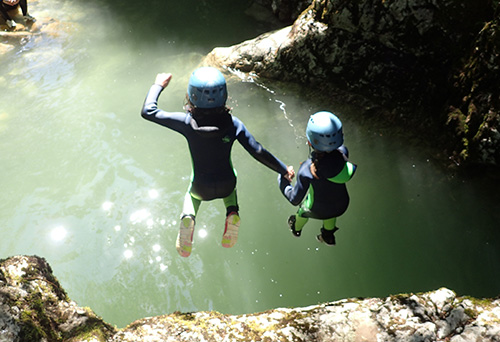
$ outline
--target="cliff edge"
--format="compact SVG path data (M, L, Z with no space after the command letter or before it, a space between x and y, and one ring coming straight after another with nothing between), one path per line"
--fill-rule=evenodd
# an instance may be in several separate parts
M459 297L451 290L443 288L431 292L416 294L400 294L384 298L354 298L300 308L279 308L259 313L240 315L227 315L216 312L173 313L162 316L139 319L123 329L118 329L105 322L88 308L81 308L70 299L53 274L49 264L42 258L35 256L16 256L0 261L0 341L18 342L53 341L123 342L128 341L295 341L346 341L392 341L405 342L444 341L455 342L478 341L488 342L500 341L500 299L478 299L467 297Z

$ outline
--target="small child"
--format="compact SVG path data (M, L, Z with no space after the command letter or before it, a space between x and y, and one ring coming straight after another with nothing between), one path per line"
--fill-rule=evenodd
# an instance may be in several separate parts
M288 224L294 236L300 237L302 229L310 218L323 220L322 233L316 236L319 241L331 246L336 244L334 233L340 228L336 228L336 219L346 211L349 204L349 197L345 183L351 179L356 169L356 165L348 161L348 154L347 149L343 144L342 123L333 113L322 111L310 116L306 131L308 143L313 149L309 159L303 162L298 170L296 183L293 187L290 181L282 176L278 178L280 188L285 197L294 205L300 205L296 214L289 217Z
M293 168L289 168L257 142L241 121L230 113L230 108L226 107L227 89L225 78L219 70L211 67L202 67L195 70L189 80L186 99L185 112L167 112L159 109L157 104L159 96L173 78L170 73L159 73L148 93L141 112L142 117L182 134L186 138L191 156L193 169L190 186L185 196L176 248L181 257L187 257L191 254L196 215L202 201L208 201L219 198L223 199L226 209L225 228L222 239L222 246L228 248L234 246L237 240L240 223L239 209L236 192L236 173L231 162L231 150L234 142L238 141L255 159L272 170L291 180L293 176Z

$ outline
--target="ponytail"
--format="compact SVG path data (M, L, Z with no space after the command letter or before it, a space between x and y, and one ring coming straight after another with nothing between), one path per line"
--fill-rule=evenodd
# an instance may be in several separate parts
M320 171L321 165L321 161L324 157L326 154L326 152L315 151L311 151L311 158L312 162L310 168L311 174L312 174L314 178L319 179L318 172L319 169Z

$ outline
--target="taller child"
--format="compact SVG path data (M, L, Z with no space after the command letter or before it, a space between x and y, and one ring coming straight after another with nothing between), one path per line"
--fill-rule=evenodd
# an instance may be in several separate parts
M293 176L293 169L288 170L287 166L260 145L239 119L231 115L230 108L226 107L227 92L226 81L220 70L210 67L203 67L195 70L189 79L186 100L185 112L167 112L158 108L157 101L163 89L167 87L172 78L171 73L162 73L158 74L148 93L141 112L142 117L178 132L186 138L192 159L192 179L185 197L181 218L180 227L176 243L176 248L181 257L187 257L191 254L195 221L198 210L202 201L207 201L219 198L223 199L226 210L225 228L222 239L222 246L228 248L234 246L237 240L240 223L239 210L236 191L236 172L233 168L231 157L231 149L236 139L253 157L266 166L290 180Z

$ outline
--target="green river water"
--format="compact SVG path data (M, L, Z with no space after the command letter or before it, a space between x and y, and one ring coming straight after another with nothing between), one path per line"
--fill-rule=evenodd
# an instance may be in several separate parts
M143 317L170 313L209 310L230 314L258 312L277 307L305 306L348 297L384 296L405 292L421 292L448 286L462 296L493 297L500 293L500 212L497 183L453 176L435 164L432 154L390 133L390 129L361 124L352 109L333 100L316 101L297 88L240 78L237 73L228 73L229 105L260 143L286 163L296 167L309 155L304 134L307 117L318 110L331 110L341 118L352 161L360 166L355 176L348 184L352 205L338 221L337 246L331 248L315 241L321 223L310 220L300 238L292 237L285 220L295 210L279 192L275 173L255 161L236 143L233 149L233 162L238 172L238 192L242 222L237 246L225 250L220 244L224 223L223 201L203 202L198 216L192 255L185 260L177 255L175 244L183 198L189 183L191 163L185 140L178 134L140 118L140 108L157 72L172 72L175 77L160 99L160 108L181 111L189 75L213 47L232 45L278 27L259 20L247 10L248 1L151 1L146 7L135 1L75 1L50 0L31 3L30 13L37 18L51 17L60 22L58 35L43 35L26 40L11 53L0 58L0 258L21 254L45 256L69 296L81 306L88 306L107 321L120 327Z

